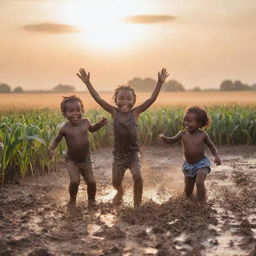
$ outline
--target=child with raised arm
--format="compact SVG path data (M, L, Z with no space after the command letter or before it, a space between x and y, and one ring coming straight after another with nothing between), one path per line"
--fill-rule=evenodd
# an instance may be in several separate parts
M117 107L111 105L102 99L90 83L90 73L87 73L84 69L80 69L77 75L84 82L95 101L104 109L112 115L114 130L114 148L113 153L114 159L112 167L112 180L113 186L117 191L117 193L113 200L114 205L119 205L122 203L123 193L124 193L122 183L126 169L130 169L134 183L134 207L140 206L142 201L143 185L143 181L141 173L141 161L140 148L138 140L138 127L137 123L140 114L150 107L156 99L165 80L168 76L166 69L162 69L158 74L158 82L150 98L140 105L136 107L134 107L136 100L136 95L134 89L129 86L120 86L115 90L114 99Z
M194 186L196 183L197 191L197 199L200 201L204 201L206 197L206 191L204 183L206 178L210 171L210 166L211 164L209 160L205 155L204 150L205 145L207 145L215 158L214 157L214 161L217 165L221 165L221 161L218 155L216 148L206 132L200 129L207 126L210 124L210 119L207 113L204 109L197 106L193 106L185 109L185 114L183 120L184 127L185 129L179 132L176 136L172 137L167 137L160 133L159 138L166 143L172 144L181 140L182 142L185 159L182 169L185 177L185 194L187 198L191 198L193 193Z
M104 118L96 124L90 124L89 119L83 119L82 115L84 111L83 106L81 99L76 96L72 96L68 97L64 97L61 103L61 109L63 116L69 121L61 127L58 134L53 141L48 150L48 155L52 159L54 150L58 145L62 138L64 137L67 145L67 153L65 158L66 164L70 179L69 191L70 195L70 199L68 203L68 207L73 208L76 204L76 197L78 192L78 188L80 183L80 175L83 177L87 186L88 204L89 208L95 207L96 184L94 176L91 154L89 148L88 131L93 132L98 130L106 124L107 120Z

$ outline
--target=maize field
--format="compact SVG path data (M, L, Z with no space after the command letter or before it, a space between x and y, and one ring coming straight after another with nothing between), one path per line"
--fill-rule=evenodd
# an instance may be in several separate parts
M65 155L66 147L63 139L55 150L55 159L50 161L47 156L47 149L65 120L59 111L50 109L43 109L41 110L33 110L21 112L7 112L1 113L0 120L0 140L1 144L0 165L0 180L2 184L7 179L17 177L23 177L28 174L32 174L53 169L58 161ZM243 106L233 105L231 106L210 106L206 108L212 120L211 126L206 129L214 143L218 145L231 144L256 144L256 106ZM139 123L139 133L141 145L151 145L156 143L159 134L163 133L168 136L173 136L183 127L182 122L184 107L172 106L171 107L153 108L145 112L140 116ZM108 125L93 134L89 132L90 146L92 151L103 147L111 146L113 142L113 136L112 121L109 114L102 110L94 109L85 113L84 117L89 119L91 123L97 122L104 116L109 120Z

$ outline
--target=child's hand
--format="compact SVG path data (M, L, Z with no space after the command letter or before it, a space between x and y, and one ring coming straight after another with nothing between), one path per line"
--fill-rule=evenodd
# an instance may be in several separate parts
M86 73L86 71L82 68L80 68L79 71L79 73L77 73L77 76L85 83L89 82L90 78L90 72Z
M217 165L221 165L221 161L219 157L217 157L219 156L215 157L214 161L216 164Z
M162 72L158 72L158 81L164 83L166 78L169 76L169 75L165 68L164 68L160 71Z
M103 126L107 124L108 122L109 121L105 118L102 118L102 120L100 122L101 125Z
M54 151L52 149L48 149L47 153L48 155L48 157L51 161L53 159L54 155Z
M160 134L158 137L158 139L161 139L159 140L164 141L165 137L165 135L164 134Z

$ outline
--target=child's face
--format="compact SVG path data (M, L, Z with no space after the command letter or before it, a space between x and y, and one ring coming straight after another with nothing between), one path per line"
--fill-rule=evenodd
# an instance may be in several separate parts
M77 124L82 118L82 112L81 103L79 102L67 102L66 105L66 110L64 114L65 117L73 124Z
M198 122L197 117L195 113L187 112L184 117L183 119L183 123L186 131L190 132L190 133L196 130L201 127L201 124L202 123Z
M118 92L116 100L116 104L118 108L121 112L127 112L133 107L134 103L134 99L132 91L125 89L123 89Z

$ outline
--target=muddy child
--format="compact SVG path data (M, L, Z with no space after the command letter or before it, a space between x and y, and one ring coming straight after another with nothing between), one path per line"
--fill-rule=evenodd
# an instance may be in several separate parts
M70 199L68 203L68 207L74 207L76 204L76 197L78 192L78 188L80 183L80 174L87 185L88 205L90 208L95 207L96 203L95 199L96 191L96 185L93 168L93 163L89 147L88 132L94 132L98 130L106 124L107 120L104 118L97 123L91 124L88 119L81 118L84 111L83 106L81 99L76 96L70 96L68 97L64 97L61 103L61 109L63 116L69 121L61 127L58 134L53 141L48 150L48 154L51 159L54 153L54 149L56 148L63 137L64 137L67 145L67 153L65 159L66 165L69 175L70 179L69 190L70 195Z
M102 99L90 83L90 73L87 73L84 69L80 69L77 75L84 82L95 101L104 109L111 114L113 119L114 133L114 145L113 156L114 158L112 168L112 180L113 186L117 191L117 193L113 200L114 205L120 205L122 202L124 192L122 183L126 169L130 169L134 183L134 207L140 206L142 201L143 185L143 181L141 173L141 159L140 148L138 140L138 127L137 123L140 114L150 107L156 99L165 80L168 76L166 69L162 69L158 74L158 82L150 98L140 105L136 107L134 107L136 100L136 94L133 88L129 86L120 86L115 90L114 99L116 106L111 105Z
M174 142L182 141L183 149L185 160L182 168L185 178L185 194L187 198L191 198L193 193L195 183L197 188L197 199L200 201L205 201L206 197L205 179L210 172L211 168L210 169L211 164L209 160L205 155L204 149L205 145L207 145L214 157L214 162L218 165L222 164L218 154L215 146L206 132L201 129L202 128L210 125L210 119L207 113L204 109L197 106L193 106L186 109L183 119L183 123L185 129L180 131L178 134L173 137L167 137L163 134L159 135L159 138L166 143L171 144L176 143Z

